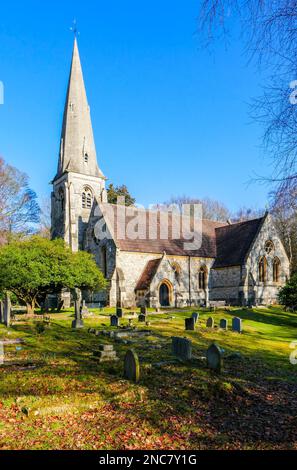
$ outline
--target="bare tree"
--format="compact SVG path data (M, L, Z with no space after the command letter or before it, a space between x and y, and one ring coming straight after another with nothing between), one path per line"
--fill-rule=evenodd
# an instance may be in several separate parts
M261 209L248 208L243 206L244 207L239 208L233 215L232 217L232 221L233 223L237 222L241 222L259 218L263 216L265 212L265 210Z
M38 233L44 238L50 238L51 230L51 203L50 198L44 198L41 200L40 211L40 220Z
M225 205L219 201L208 198L193 198L183 195L185 196L179 196L173 197L168 201L163 204L166 206L173 205L177 205L181 209L184 204L202 204L202 214L204 219L208 219L210 220L226 222L230 217L231 213Z
M28 234L33 232L36 224L39 222L39 208L35 192L31 190L28 184L28 176L12 166L7 164L0 157L0 236L2 243L6 240L9 235L14 234Z
M256 59L260 67L265 67L265 71L270 73L270 78L266 84L262 96L254 100L252 107L252 116L264 125L264 147L271 158L272 164L272 172L265 179L283 191L292 194L290 188L297 183L297 139L296 135L297 113L297 65L296 61L297 51L297 0L200 0L200 30L206 39L208 43L220 35L228 33L228 28L235 19L241 24L242 35L245 40L246 49L252 58Z

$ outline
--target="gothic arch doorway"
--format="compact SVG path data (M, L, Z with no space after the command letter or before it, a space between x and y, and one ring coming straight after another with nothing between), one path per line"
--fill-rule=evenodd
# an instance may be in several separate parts
M159 288L159 302L162 307L166 307L170 306L170 294L171 294L170 290L170 286L166 281L162 282Z

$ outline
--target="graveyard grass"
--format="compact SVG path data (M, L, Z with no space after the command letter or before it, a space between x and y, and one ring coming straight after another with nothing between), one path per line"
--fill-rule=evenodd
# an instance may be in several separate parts
M51 315L51 326L39 335L33 320L17 321L8 329L0 325L0 339L22 338L25 344L6 346L6 363L0 367L0 449L239 449L297 449L297 400L297 365L290 364L290 343L297 340L297 315L285 312L278 307L264 309L231 309L228 313L218 309L216 313L200 310L200 318L195 331L184 331L184 321L194 310L182 310L148 316L150 327L133 320L138 329L149 329L152 333L148 336L136 338L134 346L116 342L109 338L88 333L88 328L93 327L99 330L110 330L109 314L113 310L94 311L94 316L84 320L85 329L72 331L73 310ZM171 336L183 336L192 340L194 359L186 364L173 359L171 352ZM140 357L140 382L135 384L123 379L123 361L126 351L132 347ZM208 370L204 358L206 349L214 341L225 350L222 374L218 375ZM230 327L233 316L240 316L243 320L244 334L206 329L206 319L212 315L217 326L221 318L228 318ZM112 363L98 363L93 357L93 351L102 343L114 344L120 360ZM129 323L127 319L122 318L121 325Z

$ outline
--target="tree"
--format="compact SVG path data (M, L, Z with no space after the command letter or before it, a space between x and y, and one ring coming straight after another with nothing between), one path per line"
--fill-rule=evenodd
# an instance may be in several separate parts
M125 199L125 205L128 206L132 206L136 203L136 199L132 197L128 190L128 188L124 185L115 187L111 182L107 190L108 200L108 202L112 204L117 204L118 198L119 197L124 197Z
M232 217L232 222L241 222L259 218L263 216L265 212L264 210L252 209L254 208L240 207L242 208L238 209Z
M297 310L297 274L295 274L286 284L283 288L280 289L279 296L279 302L286 307L291 309L293 310Z
M40 215L40 219L38 231L38 235L39 235L45 238L50 238L51 236L51 202L49 198L44 198L41 202Z
M216 200L208 198L203 198L201 199L197 198L193 198L183 195L185 196L181 196L171 197L171 199L162 205L168 206L173 205L177 205L180 210L182 210L183 205L187 205L200 204L202 205L202 215L204 219L206 219L225 222L229 219L231 214L227 207L222 203Z
M34 191L29 188L27 175L21 172L13 166L7 164L0 157L0 238L2 243L6 241L10 234L17 233L23 233L27 234L32 233L34 224L38 224L40 210L37 201L37 197Z
M296 0L201 0L200 23L201 33L206 34L207 42L227 31L236 18L241 25L243 36L246 40L246 48L253 58L257 58L259 66L269 73L270 77L265 85L262 96L254 100L252 107L252 114L255 119L262 123L264 127L263 144L272 162L272 173L262 178L267 180L280 190L292 194L291 188L297 188L297 139L296 135L297 115L297 69L296 65L297 45L297 29Z
M60 239L52 241L38 236L34 236L27 240L23 241L13 242L0 248L0 291L9 291L16 295L18 299L26 304L28 313L34 313L35 307L39 305L39 301L49 293L60 292L63 288L72 289L76 288L94 290L99 290L105 288L105 280L103 275L90 254L81 251L76 253L72 252L69 247L65 245L64 241Z

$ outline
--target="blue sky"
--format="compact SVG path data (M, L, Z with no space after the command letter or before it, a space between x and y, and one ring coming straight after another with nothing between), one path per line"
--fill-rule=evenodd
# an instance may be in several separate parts
M46 1L29 0L2 3L0 21L0 79L5 84L5 103L0 108L0 156L29 175L31 185L42 199L51 193L50 182L56 172L61 124L74 35L69 31L73 18L77 18L80 34L79 47L91 110L100 167L111 182L118 184L125 183L139 203L146 205L164 201L176 194L219 199L234 211L241 206L264 207L267 202L268 187L257 184L247 184L254 173L266 175L269 170L260 148L262 128L250 122L248 114L248 101L260 93L261 78L256 68L247 64L247 58L243 53L244 46L236 34L230 38L228 49L222 42L215 42L211 52L202 49L200 39L196 32L200 0L175 1L169 0L128 0L124 2L118 0Z

